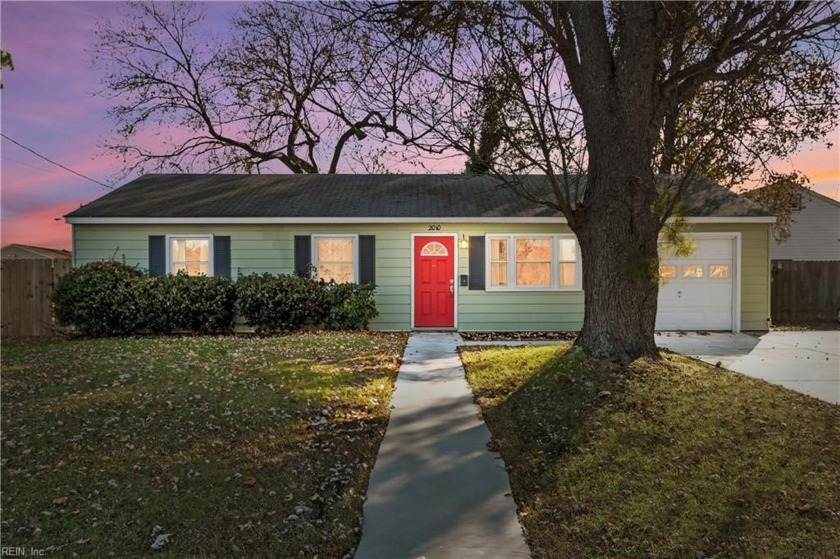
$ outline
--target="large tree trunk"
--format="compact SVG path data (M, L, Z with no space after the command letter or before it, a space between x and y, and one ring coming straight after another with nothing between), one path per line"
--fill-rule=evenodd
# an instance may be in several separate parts
M577 228L582 257L585 309L584 324L576 342L589 356L612 361L625 365L642 356L658 357L654 336L655 320L657 308L658 284L656 278L658 229L654 216L642 217L639 212L632 212L624 203L629 201L617 197L608 204L599 204L594 208L590 207L585 224ZM614 184L626 183L639 180L616 168L611 177L592 177L595 181L600 180Z
M648 152L630 123L619 124L621 111L604 112L604 118L613 121L612 127L601 125L598 134L590 136L588 148L590 157L585 204L585 217L574 227L581 247L585 304L584 324L576 343L591 357L605 359L625 365L642 356L658 357L654 336L658 289L658 257L657 252L660 221L652 210L658 191Z
M657 86L658 34L662 7L652 2L618 3L614 15L620 23L613 39L619 48L612 48L605 8L602 3L566 3L576 29L581 64L575 66L576 58L565 50L563 59L571 61L570 83L581 106L587 141L588 164L586 189L583 206L571 221L581 247L585 301L584 325L576 342L589 356L626 364L642 356L658 356L654 336L658 289L657 241L661 224L652 209L658 194L655 175L651 166L653 149L659 135L655 120L659 90Z

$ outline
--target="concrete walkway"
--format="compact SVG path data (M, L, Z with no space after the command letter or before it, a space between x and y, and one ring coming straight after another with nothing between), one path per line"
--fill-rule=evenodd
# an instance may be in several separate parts
M504 464L497 454L487 450L490 434L479 415L456 349L463 341L458 333L413 333L409 339L393 397L390 421L372 473L365 505L362 537L356 559L415 559L526 558L530 556L517 516Z

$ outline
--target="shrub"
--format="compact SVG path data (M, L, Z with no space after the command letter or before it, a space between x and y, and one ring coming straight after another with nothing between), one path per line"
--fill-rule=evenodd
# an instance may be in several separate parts
M325 327L331 330L366 329L370 320L378 314L373 296L375 287L371 285L329 283L293 275L254 274L240 277L236 284L223 277L189 276L182 272L175 275L148 277L135 269L113 261L91 263L74 270L59 281L53 297L56 318L60 324L74 327L77 333L94 337L127 335L140 330L161 334L186 331L202 334L226 333L232 331L237 311L259 333L295 330L308 325Z
M324 322L325 327L330 330L358 330L367 329L370 320L378 315L374 298L375 285L369 284L331 284L326 285L328 308Z
M264 333L299 329L308 322L314 325L321 324L324 319L327 301L324 282L294 275L282 275L276 276L266 273L261 275L253 274L239 277L236 284L237 294L237 310L258 333Z
M204 334L215 334L231 332L234 322L236 293L234 284L228 278L220 277L190 276L181 271L174 275L145 278L139 285L138 298L141 302L141 323L143 328L151 332L168 334L176 331L186 331Z
M114 336L131 334L140 326L139 321L137 287L143 275L139 270L115 261L102 261L87 264L73 270L59 280L52 297L56 319L61 325L74 327L77 333L93 337Z
M186 282L184 277L179 274L175 276L160 276L144 278L138 285L141 315L139 320L142 325L142 328L156 334L169 334L175 331L185 329L185 322L184 318L187 311L185 299L182 295Z
M186 326L188 330L202 334L208 334L229 333L233 328L235 317L236 289L234 284L229 278L221 277L188 277L187 288L184 292L187 309L187 319Z

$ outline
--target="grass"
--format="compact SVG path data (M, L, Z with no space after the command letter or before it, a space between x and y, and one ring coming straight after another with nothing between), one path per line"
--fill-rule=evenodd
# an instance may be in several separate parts
M840 557L840 407L722 369L717 369L675 354L666 354L661 361L640 360L625 369L586 359L566 346L466 350L462 352L469 382L508 469L521 520L534 558L641 557L674 558L749 558Z
M406 339L402 334L353 334L313 333L265 338L221 337L181 337L3 343L2 352L2 545L40 549L53 556L210 558L215 557L349 557L358 543L362 505L370 473L387 421L391 392Z

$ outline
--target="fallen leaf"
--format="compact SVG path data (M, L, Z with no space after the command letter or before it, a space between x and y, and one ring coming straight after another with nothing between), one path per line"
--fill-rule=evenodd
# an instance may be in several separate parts
M158 550L163 548L169 541L171 534L160 534L155 536L153 541L150 547L153 550Z
M68 497L67 496L64 496L53 499L52 503L55 505L63 505L68 501Z
M247 476L243 481L243 485L247 487L252 487L257 484L257 478L253 476Z

